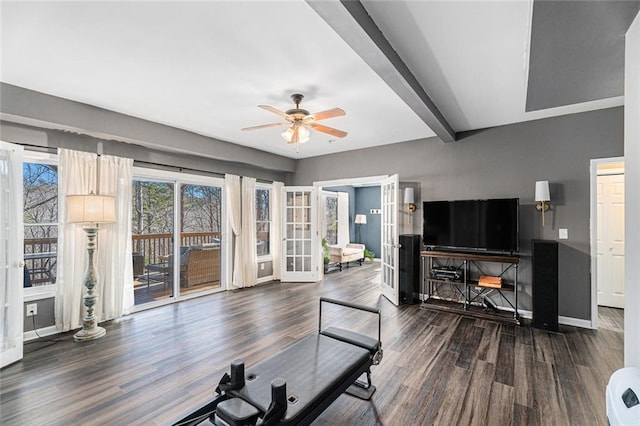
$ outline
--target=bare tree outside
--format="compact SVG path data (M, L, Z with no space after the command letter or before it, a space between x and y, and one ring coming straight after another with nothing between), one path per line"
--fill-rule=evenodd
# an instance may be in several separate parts
M222 191L220 187L187 184L182 186L182 232L203 232L207 231L216 232L221 232L221 219Z
M24 162L23 167L23 211L24 233L24 253L25 257L24 282L24 287L47 285L55 283L57 272L58 213L58 171L56 166L47 164Z

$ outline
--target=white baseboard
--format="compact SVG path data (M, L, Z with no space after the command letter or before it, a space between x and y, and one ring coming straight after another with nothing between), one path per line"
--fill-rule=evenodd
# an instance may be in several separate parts
M37 330L38 334L42 337L49 336L60 333L56 326L48 326L50 327L41 328ZM35 331L31 330L23 333L23 341L26 342L37 339L39 338Z
M580 319L571 317L559 316L558 319L559 324L577 327L581 328L592 329L592 324L591 320ZM519 309L518 313L521 318L532 320L532 311ZM499 310L513 312L513 309L509 307L498 306ZM420 295L421 299L422 301L422 295Z
M592 328L592 324L590 320L581 319L569 317L559 316L559 323L565 325L573 326L575 327L591 329Z

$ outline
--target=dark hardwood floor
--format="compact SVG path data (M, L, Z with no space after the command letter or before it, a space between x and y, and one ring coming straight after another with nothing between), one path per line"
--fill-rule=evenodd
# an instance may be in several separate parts
M344 394L316 420L315 425L414 425L418 424L539 425L605 425L605 386L612 372L623 366L623 338L619 313L614 310L608 324L618 324L594 331L564 327L559 335L492 321L421 309L417 304L395 307L378 294L379 264L371 263L328 274L323 282L308 284L269 284L250 289L225 292L134 314L105 324L107 336L94 342L74 343L71 333L60 336L60 342L26 344L24 360L0 371L0 423L10 425L114 425L167 424L210 398L221 375L226 371L231 360L241 357L250 365L281 350L299 338L317 330L319 295L380 307L383 316L382 339L385 358L373 370L373 380L378 389L369 403ZM327 321L352 322L369 331L364 320L329 312Z

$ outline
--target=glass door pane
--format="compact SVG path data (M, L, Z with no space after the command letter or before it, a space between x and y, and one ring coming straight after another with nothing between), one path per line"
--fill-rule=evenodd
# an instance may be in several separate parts
M135 305L147 303L173 296L173 269L174 189L175 185L171 183L149 180L133 180L132 196L132 239L134 290Z
M399 302L398 271L399 239L397 225L398 185L398 175L393 175L383 181L381 198L382 199L382 292L384 296L397 306Z
M283 225L284 230L283 281L313 281L317 279L317 267L315 260L315 226L314 221L316 216L314 212L315 204L315 193L312 187L294 187L285 189L284 206L285 213Z
M220 288L221 284L222 216L222 188L217 186L182 184L180 195L181 225L180 248L180 294L187 294Z

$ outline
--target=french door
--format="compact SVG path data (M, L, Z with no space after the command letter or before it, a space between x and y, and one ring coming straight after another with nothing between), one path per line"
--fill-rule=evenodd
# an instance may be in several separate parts
M314 187L284 187L282 199L282 228L283 232L282 247L282 282L311 282L319 280L319 242L317 228L317 193Z
M22 177L23 157L23 147L0 141L0 264L5 265L0 271L0 368L22 359L23 355L23 269L24 265L23 256L23 181Z
M382 224L382 254L381 258L382 268L382 294L395 305L399 304L398 268L399 248L399 239L397 223L397 217L399 189L398 190L399 179L397 173L383 180L381 188Z

